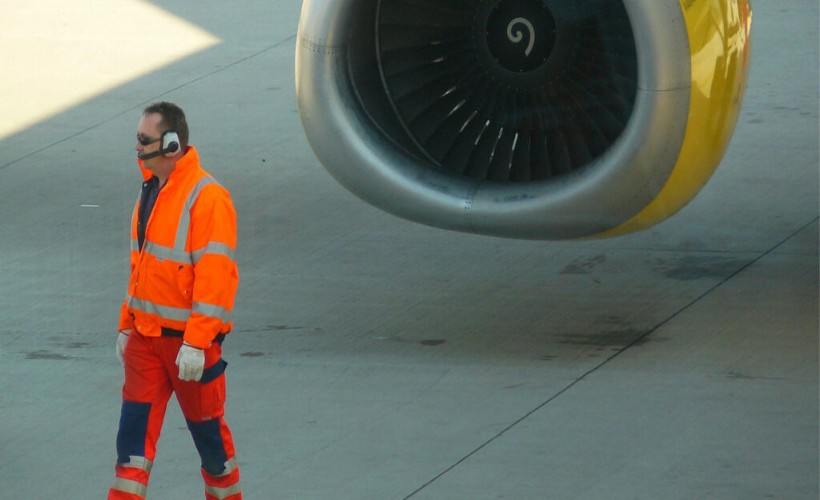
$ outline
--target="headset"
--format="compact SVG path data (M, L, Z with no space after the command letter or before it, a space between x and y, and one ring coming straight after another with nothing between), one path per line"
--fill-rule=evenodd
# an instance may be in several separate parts
M180 140L176 131L170 130L162 134L160 141L160 149L151 153L137 155L138 159L142 160L146 160L163 155L170 157L174 156L180 149Z

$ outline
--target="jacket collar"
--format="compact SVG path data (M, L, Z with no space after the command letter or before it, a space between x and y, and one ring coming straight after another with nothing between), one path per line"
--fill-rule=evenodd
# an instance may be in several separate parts
M169 176L168 181L169 182L186 176L193 172L198 167L199 163L198 153L193 146L188 146L188 148L184 155L177 160L174 169Z

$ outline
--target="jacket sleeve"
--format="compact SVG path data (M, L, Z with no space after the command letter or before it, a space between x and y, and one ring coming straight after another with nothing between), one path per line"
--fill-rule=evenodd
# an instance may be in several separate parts
M236 214L229 193L219 184L211 184L204 189L191 209L190 248L193 259L192 312L185 329L184 340L195 347L207 348L218 334L229 332L232 326L232 311L239 278L235 255L237 241L236 226Z

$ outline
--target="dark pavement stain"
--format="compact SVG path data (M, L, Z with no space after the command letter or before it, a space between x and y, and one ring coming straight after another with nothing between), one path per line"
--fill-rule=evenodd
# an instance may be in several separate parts
M634 329L624 329L622 330L613 330L587 334L579 334L565 335L561 336L560 344L576 346L607 348L620 348L630 344L647 332ZM635 344L640 345L648 341L648 338L644 338Z
M748 263L745 261L732 258L712 256L687 256L674 261L667 261L663 260L658 262L658 267L665 275L668 278L676 280L687 281L707 278L716 279L724 279Z
M424 340L420 342L421 345L430 346L437 346L446 343L446 341L441 339L431 339L429 340Z
M517 383L519 384L515 384L506 386L505 387L506 390L513 389L526 386L528 384L524 383Z
M606 255L599 255L591 258L579 259L566 266L561 272L561 274L570 275L589 274L599 265L606 261Z
M764 376L758 376L731 371L726 374L726 378L740 380L782 380L784 377Z
M72 358L63 354L55 353L43 350L39 350L37 351L29 352L26 356L27 359L38 360L68 360Z
M261 352L247 352L239 354L242 357L261 357L265 356L265 353Z
M67 344L67 347L71 349L79 349L87 347L89 347L91 344L87 342L75 342Z
M250 333L257 333L275 331L305 330L307 327L298 326L280 325L267 325L254 328L242 329L236 330L237 332ZM322 331L320 330L314 330L314 332L319 333Z

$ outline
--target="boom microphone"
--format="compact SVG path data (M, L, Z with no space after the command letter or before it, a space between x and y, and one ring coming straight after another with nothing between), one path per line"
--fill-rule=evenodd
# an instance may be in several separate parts
M138 159L143 161L157 157L163 155L167 153L167 151L159 150L153 152L144 154L138 153L137 156Z

